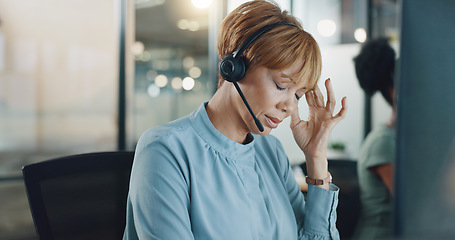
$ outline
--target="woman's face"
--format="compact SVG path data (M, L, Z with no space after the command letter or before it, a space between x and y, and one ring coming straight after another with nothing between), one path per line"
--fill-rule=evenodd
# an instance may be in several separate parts
M275 70L260 66L246 73L243 79L239 83L240 87L244 93L253 111L264 127L264 133L259 131L247 109L243 104L235 104L241 109L238 109L242 119L249 131L258 134L265 135L269 134L271 130L277 127L281 121L291 115L292 112L298 110L298 101L307 91L308 79L300 80L298 84L288 76L293 76L297 71L301 69L301 63L297 63L292 66L283 70Z

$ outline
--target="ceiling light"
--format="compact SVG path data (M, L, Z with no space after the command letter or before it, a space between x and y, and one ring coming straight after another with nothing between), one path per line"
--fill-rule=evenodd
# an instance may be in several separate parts
M211 0L192 0L193 5L198 8L205 9L203 8L208 8L210 6L211 2Z
M185 77L182 82L182 85L183 89L187 90L191 90L194 87L195 83L194 79L190 77Z
M319 34L325 37L330 37L334 35L336 31L336 25L334 21L329 19L325 19L320 21L319 21L317 25L317 29L319 33Z
M356 40L357 41L361 43L365 42L367 37L367 35L365 29L361 28L357 28L354 33L354 36Z

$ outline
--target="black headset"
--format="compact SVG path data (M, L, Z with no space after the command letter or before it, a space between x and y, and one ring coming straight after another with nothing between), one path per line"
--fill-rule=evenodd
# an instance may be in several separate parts
M264 26L255 32L246 39L234 53L226 56L222 59L219 65L219 71L221 76L227 81L233 83L238 92L253 118L258 129L262 132L264 131L264 127L254 114L246 99L237 83L239 81L244 77L246 70L246 65L242 55L246 48L257 39L261 35L275 27L283 25L287 25L295 27L301 29L293 23L283 22L273 24Z

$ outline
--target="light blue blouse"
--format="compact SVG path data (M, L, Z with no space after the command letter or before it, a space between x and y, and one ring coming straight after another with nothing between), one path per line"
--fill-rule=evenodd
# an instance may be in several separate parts
M310 184L306 202L294 178L287 158L280 142L271 135L264 136L254 135L254 139L248 144L243 145L229 139L220 133L211 123L205 110L206 102L188 116L167 124L147 130L139 140L132 170L127 208L127 217L124 240L137 239L166 239L173 240L202 239L213 240L218 239L247 240L284 239L339 239L339 234L335 224L339 188L332 184L329 191Z

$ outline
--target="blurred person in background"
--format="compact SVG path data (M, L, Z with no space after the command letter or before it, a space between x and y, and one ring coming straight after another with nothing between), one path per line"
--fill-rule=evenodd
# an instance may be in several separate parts
M391 216L393 192L393 177L396 147L396 124L397 108L395 100L394 74L395 68L395 52L390 45L386 38L372 39L363 45L360 52L354 59L356 75L360 85L364 92L370 96L379 91L392 109L392 111L389 121L374 128L367 136L362 146L358 160L357 169L359 179L361 206L360 214L354 237L359 240L384 239L388 238L391 233Z

